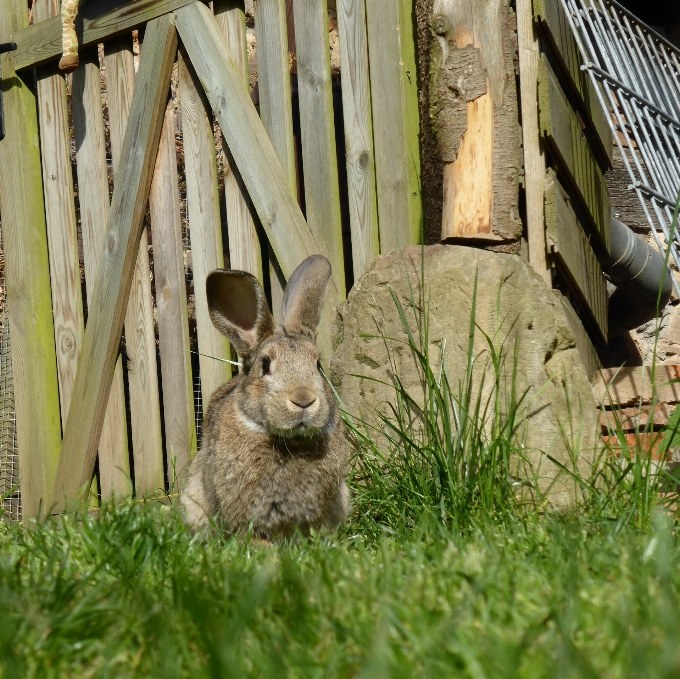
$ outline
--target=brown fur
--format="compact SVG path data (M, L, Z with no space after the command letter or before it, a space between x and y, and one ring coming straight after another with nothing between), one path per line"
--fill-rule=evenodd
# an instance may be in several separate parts
M319 356L313 337L331 268L325 257L315 256L304 261L292 276L284 298L284 327L275 329L258 280L243 272L212 272L206 284L213 323L234 343L244 364L242 373L213 394L205 419L202 448L194 460L182 499L187 522L195 529L206 529L212 521L229 533L244 533L251 528L255 536L266 538L289 537L299 530L305 535L312 529L334 529L344 520L350 504L345 479L349 448L331 390L320 371Z

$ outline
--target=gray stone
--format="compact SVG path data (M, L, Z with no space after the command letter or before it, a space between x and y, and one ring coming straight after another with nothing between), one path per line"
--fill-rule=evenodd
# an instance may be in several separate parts
M422 402L421 373L407 344L384 339L407 340L392 294L400 300L411 328L416 329L416 315L428 308L430 362L439 364L442 345L450 384L455 390L466 372L470 323L476 276L477 284L474 382L473 392L482 386L484 399L490 394L493 374L489 361L490 351L482 330L498 348L502 342L507 355L502 370L502 400L508 393L517 345L516 393L527 393L522 405L522 426L519 434L525 447L525 455L539 480L539 485L555 507L564 508L574 503L575 483L547 458L548 454L571 469L573 453L577 453L579 471L587 478L598 440L598 409L570 327L558 299L520 257L454 245L414 246L376 258L338 310L331 375L348 412L361 421L376 423L376 411L388 412L387 404L394 403L393 369L413 399ZM424 287L421 291L421 260L424 264Z

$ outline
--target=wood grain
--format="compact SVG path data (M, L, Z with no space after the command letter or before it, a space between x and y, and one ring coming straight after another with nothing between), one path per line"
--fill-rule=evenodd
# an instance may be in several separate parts
M292 193L297 194L297 180L293 126L289 61L288 25L285 0L258 0L256 7L256 16L255 27L257 32L259 109L262 122L287 178ZM275 260L275 253L270 248L270 277L272 300L272 310L276 322L281 323L281 311L285 278Z
M338 290L345 291L344 263L336 149L328 34L328 18L325 4L314 0L294 0L294 9L297 61L298 87L306 214L308 225L324 248L320 251L329 259Z
M249 271L262 282L262 260L260 243L250 209L249 198L227 149L224 149L224 181L229 243L230 266L234 269ZM246 26L243 0L216 0L213 4L215 19L222 32L230 55L237 69L242 75L244 87L249 88L249 76L246 46Z
M375 180L375 161L373 149L373 134L368 53L368 40L366 30L365 0L338 0L337 8L342 74L342 95L348 192L354 280L359 280L372 258L378 255L380 251Z
M218 195L216 157L212 123L209 113L209 106L193 69L187 62L186 54L182 51L180 56L179 73L187 196L187 206L191 245L197 332L201 381L202 401L206 409L215 390L231 378L231 366L219 359L230 359L229 341L211 324L206 295L206 277L212 270L224 268L224 259Z
M539 120L542 133L558 168L560 178L584 212L586 219L584 224L592 237L593 245L600 256L607 256L611 218L611 206L605 181L590 145L584 135L578 120L545 56L539 61L538 78L539 108L540 112Z
M418 109L417 74L413 36L412 3L407 0L397 0L387 3L382 0L366 0L367 27L371 81L371 96L374 125L374 149L381 253L422 241L422 209L420 189L419 116Z
M76 499L81 488L91 478L117 355L137 254L162 125L177 41L172 15L166 15L149 23L146 30L144 49L119 164L119 181L115 184L112 202L81 354L81 359L64 436L52 501L55 511L63 510L67 499Z
M99 60L96 48L80 52L80 65L72 75L72 94L80 213L87 300L91 304L97 275L97 266L104 242L105 231L109 213L109 193ZM119 353L116 363L98 450L100 486L102 498L130 496L131 491L122 359Z
M159 488L164 488L163 458L158 377L147 231L143 228L125 318L125 344L130 404L135 490L138 495L152 494ZM135 88L134 62L131 37L121 37L105 45L105 62L114 186L119 173L121 155Z
M175 14L179 33L224 135L248 192L284 275L289 278L296 266L311 254L324 251L305 221L276 154L252 102L241 82L241 77L226 54L226 47L213 17L203 5L197 3L178 10ZM340 301L340 291L333 277L327 291L327 305L332 309ZM331 326L321 324L320 336L330 337Z
M17 437L23 518L28 519L45 514L58 465L61 434L58 383L50 286L49 267L36 100L33 90L33 74L28 74L26 79L15 73L12 52L0 56L2 71L6 136L0 145L0 192L7 299L10 324ZM9 42L17 30L28 25L27 4L21 0L0 0L0 42Z
M62 421L66 421L76 374L84 327L78 246L78 240L71 163L71 143L67 108L65 79L54 64L37 70L38 116L40 132L43 182L50 266L50 273L61 412ZM38 0L34 5L34 20L37 24L59 13L59 3L55 0Z
M492 234L492 214L494 194L494 122L493 99L488 92L475 100L467 103L467 129L463 136L456 161L444 165L444 204L442 226L442 240L453 238L468 237L477 238Z
M82 3L76 25L80 48L94 45L124 33L129 33L134 29L155 18L196 1L197 0L99 0L86 4ZM17 70L31 68L60 58L62 51L62 34L60 17L57 16L35 25L25 27L14 34L14 39L17 44L15 55Z
M161 362L166 453L166 458L170 487L176 491L181 490L188 471L188 466L197 449L196 432L184 262L179 185L175 139L175 117L171 102L167 107L149 199L152 235L154 247L154 272L158 313L158 328Z
M544 155L539 142L538 99L537 94L539 49L533 26L531 0L516 0L521 103L522 127L524 146L525 187L527 226L527 234L530 264L547 284L552 287L551 275L547 265L544 217L544 188L546 167Z

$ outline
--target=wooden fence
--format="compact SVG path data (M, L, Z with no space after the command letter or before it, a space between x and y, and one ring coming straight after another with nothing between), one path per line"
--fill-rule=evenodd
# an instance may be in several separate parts
M0 144L0 200L11 338L23 516L62 510L96 479L95 497L146 495L178 486L197 445L193 384L198 370L203 404L231 374L231 347L210 323L204 289L206 274L226 264L253 272L267 285L277 312L285 279L307 255L322 251L331 261L334 271L321 336L330 340L330 313L375 254L420 240L422 227L419 176L417 89L412 3L408 0L337 0L341 68L342 119L335 115L327 6L317 0L256 0L255 27L257 39L259 114L249 92L244 5L234 0L214 0L212 9L195 0L92 0L81 7L78 26L82 63L69 80L56 70L61 49L58 0L35 0L30 26L26 0L0 0L0 42L16 41L18 49L1 57L7 136ZM184 221L189 233L194 305L189 310L182 234ZM179 188L181 175L186 179L186 216ZM184 157L177 157L176 130L180 129ZM295 46L296 76L291 78L291 44ZM344 143L336 144L337 122L343 126ZM225 157L216 156L216 129Z

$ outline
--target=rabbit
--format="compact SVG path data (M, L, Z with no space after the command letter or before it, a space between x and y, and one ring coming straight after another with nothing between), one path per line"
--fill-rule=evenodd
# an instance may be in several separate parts
M242 371L213 394L204 422L202 447L192 462L181 502L186 523L197 532L216 524L228 534L246 534L269 541L293 536L297 530L307 536L311 529L336 529L349 512L349 494L345 479L350 445L345 435L338 406L323 375L315 335L332 267L326 258L316 254L304 260L293 273L283 295L282 326L276 328L258 279L245 271L215 270L208 275L206 286L210 316L215 327L231 341L241 359Z

